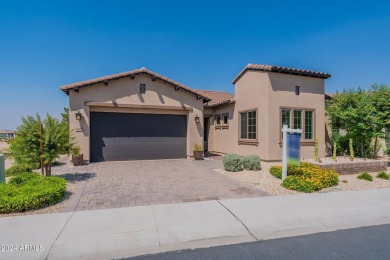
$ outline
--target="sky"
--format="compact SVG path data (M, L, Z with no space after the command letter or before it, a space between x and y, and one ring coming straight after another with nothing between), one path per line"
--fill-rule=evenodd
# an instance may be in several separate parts
M47 113L59 117L64 107L68 106L68 96L59 90L59 86L144 67L196 89L213 89L234 93L234 87L231 82L247 63L265 64L305 69L329 73L333 76L325 82L327 92L331 93L355 87L367 88L374 83L390 85L390 1L244 1L200 1L118 1L81 1L4 1L0 0L0 129L15 129L21 122L21 118L30 115Z

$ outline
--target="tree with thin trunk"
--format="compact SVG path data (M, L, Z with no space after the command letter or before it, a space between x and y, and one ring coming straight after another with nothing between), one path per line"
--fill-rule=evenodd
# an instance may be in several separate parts
M72 147L70 135L68 115L68 110L65 109L65 113L62 114L62 120L57 119L48 114L44 120L37 114L35 118L31 116L22 119L22 124L17 129L17 135L11 142L10 149L17 164L25 164L38 169L41 165L41 157L43 158L46 174L46 176L51 176L51 168L54 162L58 159L61 154L68 154ZM40 125L43 124L43 134L42 138L43 144L43 153L41 156L40 144Z

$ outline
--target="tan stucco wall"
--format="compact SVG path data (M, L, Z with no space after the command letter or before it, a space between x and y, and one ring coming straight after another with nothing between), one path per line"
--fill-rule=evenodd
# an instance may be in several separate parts
M149 75L137 75L134 79L126 78L110 81L108 87L101 83L88 87L84 87L77 93L73 90L69 91L70 122L70 126L73 131L77 142L80 146L85 160L89 160L90 156L89 149L90 123L90 111L110 112L131 113L173 114L187 114L187 156L193 156L193 147L195 143L199 144L203 144L203 99L197 99L195 95L181 89L177 92L170 84L165 84L160 80L153 81ZM157 109L106 107L90 107L85 105L85 102L103 102L121 104L148 105L161 106L161 109ZM169 107L188 107L193 108L190 110L181 110L163 109L164 106ZM139 94L139 86L142 82L146 84L146 94ZM82 115L82 120L78 122L75 118L75 113L79 111ZM196 124L194 119L197 114L200 118L200 123Z
M241 155L258 154L262 160L273 161L281 160L282 152L280 135L281 131L280 118L280 111L281 107L301 108L314 109L315 131L314 135L318 137L319 141L319 157L325 157L325 110L324 87L324 80L315 78L256 71L247 71L235 85L235 105L223 106L214 110L214 114L220 114L228 111L232 115L229 124L229 129L213 129L210 133L212 145L209 145L214 151L226 153L236 153ZM258 129L258 144L239 144L239 112L247 109L257 109ZM314 141L312 142L302 142L301 149L301 158L306 159L314 157ZM300 86L300 95L295 95L295 86Z
M236 153L240 155L247 155L254 154L259 155L262 160L267 160L268 156L267 146L268 148L268 119L268 100L267 96L269 80L266 73L250 72L245 73L235 85L235 98L236 102L233 104L219 107L215 109L215 114L219 114L229 112L229 129L214 129L212 146L215 152L230 153ZM239 111L257 109L258 130L258 144L239 144Z
M269 73L272 91L269 92L269 133L279 133L277 134L271 134L269 137L270 146L269 147L270 160L277 160L281 158L282 149L280 143L280 107L287 107L311 109L315 109L314 122L315 120L315 129L314 136L319 138L319 157L324 157L326 148L325 143L325 107L324 84L324 80L317 78L289 75L285 75L278 73ZM313 158L314 154L314 142L301 142L301 158L306 159ZM295 86L300 86L300 95L295 95Z

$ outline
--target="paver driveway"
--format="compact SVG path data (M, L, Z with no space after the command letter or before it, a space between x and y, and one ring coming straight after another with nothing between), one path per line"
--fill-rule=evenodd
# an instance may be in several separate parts
M64 211L84 210L106 208L159 204L175 203L197 201L266 196L267 194L259 190L218 173L212 169L221 168L221 160L195 161L181 159L175 160L134 161L94 163L87 166L74 167L62 166L53 168L53 175L61 175L72 179L78 179L76 187Z

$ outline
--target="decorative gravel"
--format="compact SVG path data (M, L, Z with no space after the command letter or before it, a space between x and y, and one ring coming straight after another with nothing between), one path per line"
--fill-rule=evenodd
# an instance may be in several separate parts
M248 184L252 186L268 193L275 196L288 195L292 195L299 194L300 192L289 190L281 186L281 180L275 177L269 173L269 168L274 165L282 165L279 163L271 163L261 162L262 169L259 171L251 171L245 170L238 172L229 172L222 169L216 169L216 171L222 174ZM321 190L319 193L341 191L361 190L385 188L390 188L390 180L384 180L376 177L377 173L370 173L373 177L373 181L371 182L365 180L361 180L357 179L358 174L345 175L341 175L338 180L340 180L339 185ZM390 173L390 167L388 167L387 173ZM344 179L347 182L343 182Z
M251 171L245 170L238 172L229 172L222 169L216 169L216 171L222 174L248 184L263 191L268 193L268 194L277 196L298 194L299 192L291 190L286 189L281 186L282 181L269 173L269 168L274 165L281 165L277 163L269 163L261 162L262 169L259 171Z

